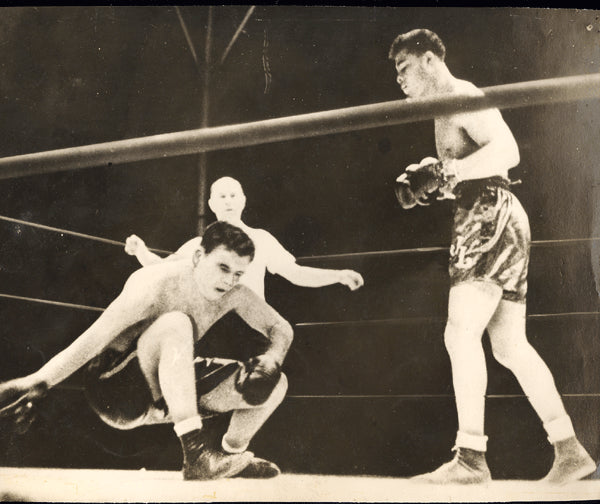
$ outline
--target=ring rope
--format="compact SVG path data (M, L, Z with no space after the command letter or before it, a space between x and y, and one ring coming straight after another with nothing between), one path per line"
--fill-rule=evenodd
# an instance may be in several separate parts
M341 321L319 322L304 322L295 324L296 327L316 327L339 326L378 325L408 323L418 323L437 322L441 323L446 321L447 317L406 317L404 318L376 319L366 320ZM562 312L552 313L530 314L526 316L529 319L535 319L558 318L572 316L578 317L585 316L600 316L600 311L589 311L587 312Z
M455 399L455 394L313 394L288 394L285 399L386 399ZM81 391L85 389L83 385L72 382L66 381L57 385L57 389L66 390ZM526 394L485 394L486 399L503 399L526 398ZM560 397L575 398L591 398L600 397L600 393L563 393Z
M354 394L292 394L286 395L286 399L386 399L455 399L454 394ZM85 389L83 385L67 381L62 383L58 384L56 388L63 390L81 391ZM526 398L526 394L485 394L486 399L503 399ZM575 398L591 398L600 397L600 393L563 393L560 397Z
M600 73L514 83L482 88L482 95L454 94L418 99L405 99L245 123L176 132L8 157L0 159L0 179L102 166L111 166L115 164L193 154L204 152L340 133L428 120L441 116L492 108L510 108L600 98Z
M313 261L327 259L346 259L362 257L374 257L391 256L407 254L439 252L448 251L450 247L438 246L432 247L422 247L376 251L349 253L302 256L298 257L297 260L304 261ZM55 232L76 236L119 246L125 246L124 242L58 228L18 219L6 216L0 215L0 220L2 220L21 225L29 226ZM600 237L591 237L589 238L576 238L544 240L536 240L531 243L533 247L548 246L557 246L578 243L583 243L596 241L600 241ZM166 254L172 254L172 251L154 248L147 248L151 251Z
M375 394L371 395L367 394L337 394L323 395L289 395L285 398L304 399L386 399L412 399L431 398L435 399L440 398L455 398L455 394ZM485 397L489 399L524 398L528 397L524 394L486 394ZM600 397L600 393L563 393L561 397Z
M75 304L43 299L20 296L2 293L0 293L0 298L14 299L18 300L34 302L64 307L104 312L104 308L89 306L85 305Z
M294 327L312 327L335 326L362 325L375 325L390 324L434 322L444 322L447 318L439 317L407 317L401 318L348 321L318 322L310 322L296 323ZM105 308L62 302L51 300L0 293L0 298L12 299L78 309L93 311L103 312ZM600 311L592 312L571 312L540 314L528 314L527 318L531 319L552 318L558 318L568 316L600 316Z
M21 225L24 225L49 231L56 232L62 234L67 234L78 237L120 246L124 246L126 242L123 242L105 238L77 232L71 231L64 229L40 224L0 215L0 220L2 220ZM152 248L149 248L150 251L161 253L171 254L173 252L164 250Z
M364 257L378 257L402 255L407 254L436 252L449 251L449 247L437 246L433 246L431 247L418 247L414 248L398 249L379 251L374 251L350 253L315 255L298 257L297 260L307 261L327 259L346 259Z
M400 249L380 251L349 253L317 255L298 257L297 260L308 261L330 259L347 259L365 257L374 257L393 256L407 254L449 251L449 247L437 246L439 247L423 247ZM578 243L585 243L589 242L600 241L600 237L592 237L588 238L576 238L562 239L536 240L531 242L532 247L557 246Z

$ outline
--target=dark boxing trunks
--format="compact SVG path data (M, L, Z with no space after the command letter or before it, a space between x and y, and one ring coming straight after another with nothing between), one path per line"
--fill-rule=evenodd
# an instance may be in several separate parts
M108 349L88 363L85 374L85 393L91 407L105 423L119 429L131 429L144 425L169 422L168 410L163 398L154 402L145 377L140 367L137 352L137 340L125 352ZM194 361L196 378L196 387L198 399L203 395L209 392L241 367L240 362L228 360L197 357ZM205 418L213 416L213 412L205 410L199 406L199 413Z
M137 355L136 344L125 352L110 349L106 350L95 358L88 364L85 374L85 395L91 407L105 423L119 429L131 429L150 423L157 423L158 418L167 416L166 406L162 400L154 402L147 382L141 370ZM153 416L155 421L150 421Z
M455 192L456 196L449 269L451 285L479 281L492 282L503 288L503 299L524 303L526 299L527 279L530 245L530 233L528 217L517 198L508 190L509 182L500 177L465 181L457 185Z

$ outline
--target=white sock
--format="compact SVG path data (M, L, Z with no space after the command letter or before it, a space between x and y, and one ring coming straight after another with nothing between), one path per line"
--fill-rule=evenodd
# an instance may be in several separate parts
M481 452L487 452L487 444L488 436L482 436L469 434L464 432L458 431L457 434L455 445L457 447L467 448Z
M563 416L543 424L548 436L549 442L553 444L555 443L569 438L575 436L574 429L570 418L567 414Z
M200 415L195 416L191 417L174 424L174 429L178 437L180 437L187 433L197 429L201 429L203 424Z
M225 436L223 436L221 445L224 451L230 453L243 453L248 448L248 444L238 448L233 448L227 441Z

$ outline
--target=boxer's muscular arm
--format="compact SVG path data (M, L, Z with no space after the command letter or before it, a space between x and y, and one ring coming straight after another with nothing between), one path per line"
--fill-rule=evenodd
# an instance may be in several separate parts
M489 109L477 112L462 114L454 118L455 124L479 147L471 153L454 161L454 167L460 180L465 180L488 177L497 175L507 176L508 170L516 166L519 162L519 150L513 135L498 109ZM442 157L442 161L447 161Z
M32 380L36 383L43 382L51 387L61 382L98 354L125 329L141 319L151 316L158 291L158 284L156 276L143 268L130 276L119 296L111 303L95 322L66 348L51 359L38 371L32 375Z
M230 308L236 311L246 322L249 326L265 335L270 342L268 350L264 353L271 354L280 366L282 364L293 340L293 330L290 324L284 319L270 306L267 303L248 288L242 285L238 285L231 291L227 301Z

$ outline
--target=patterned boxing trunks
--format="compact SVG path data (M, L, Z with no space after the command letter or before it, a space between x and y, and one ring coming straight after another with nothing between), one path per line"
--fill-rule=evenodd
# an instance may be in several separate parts
M530 247L530 231L528 218L518 199L508 190L509 181L500 177L464 181L455 188L456 199L449 269L451 286L476 281L492 282L503 288L502 299L525 303L527 288L527 276Z

